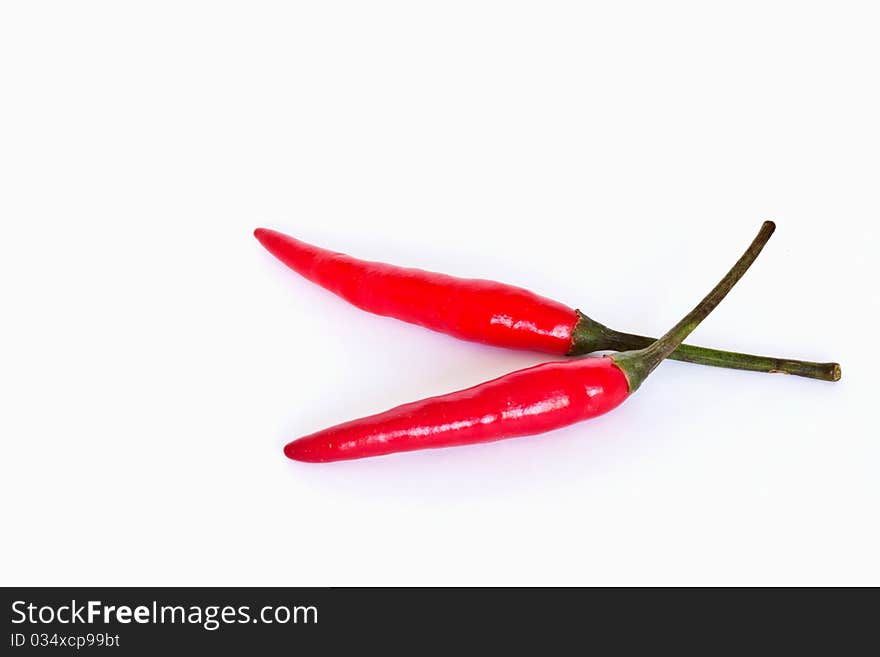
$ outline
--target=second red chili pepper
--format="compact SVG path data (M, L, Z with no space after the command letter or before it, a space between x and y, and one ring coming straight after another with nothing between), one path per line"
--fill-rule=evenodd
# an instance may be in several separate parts
M478 443L544 432L600 415L618 406L633 393L660 362L668 356L720 302L753 262L775 229L773 222L765 222L752 244L719 284L686 316L667 333L647 348L602 358L588 358L544 364L518 371L464 390L403 405L379 414L338 425L291 442L285 448L285 454L292 459L309 462L325 462L376 456L397 452Z

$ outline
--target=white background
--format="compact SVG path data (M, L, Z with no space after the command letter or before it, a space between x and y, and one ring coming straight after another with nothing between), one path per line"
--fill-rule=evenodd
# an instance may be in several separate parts
M731 3L440 2L436 3L4 2L0 11L0 282L2 289L0 404L2 530L0 578L6 585L729 584L879 584L877 370L880 125L878 16L872 2L761 2ZM843 363L840 384L665 363L625 406L599 419L536 438L320 466L290 462L281 455L284 442L316 429L540 362L544 357L475 345L359 311L287 270L253 240L252 229L264 225L360 257L515 283L581 308L619 330L661 333L693 305L737 258L765 218L776 219L778 232L742 283L692 338L698 344Z

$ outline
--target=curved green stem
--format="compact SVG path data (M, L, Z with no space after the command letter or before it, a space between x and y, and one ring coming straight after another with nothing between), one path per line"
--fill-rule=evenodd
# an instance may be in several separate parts
M610 356L625 374L629 383L630 392L634 392L651 372L680 345L687 336L713 311L745 273L757 257L775 230L775 224L770 221L765 221L758 234L743 255L724 277L701 302L665 334L646 348L623 352Z

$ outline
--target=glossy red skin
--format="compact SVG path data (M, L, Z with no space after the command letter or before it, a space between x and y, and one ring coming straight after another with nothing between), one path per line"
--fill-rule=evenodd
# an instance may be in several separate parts
M627 378L610 358L585 358L572 361L547 363L514 372L467 389L402 405L379 414L351 421L312 434L288 443L284 451L290 459L308 462L324 462L371 457L397 452L471 444L542 433L600 415L618 406L629 396Z
M563 355L571 349L572 331L577 321L576 312L565 305L518 287L488 280L460 278L438 273L361 260L314 246L273 230L259 228L254 235L273 255L304 277L338 295L363 310L398 319L467 340L516 349L528 349Z

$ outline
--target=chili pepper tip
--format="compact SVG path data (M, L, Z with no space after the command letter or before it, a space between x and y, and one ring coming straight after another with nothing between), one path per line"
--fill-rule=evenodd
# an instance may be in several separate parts
M277 252L281 234L268 228L258 227L253 232L254 236L264 248L277 257L280 257Z
M313 450L310 450L306 444L299 441L293 441L285 445L284 450L284 455L291 459L302 462L321 462L324 460L320 456L313 453Z

